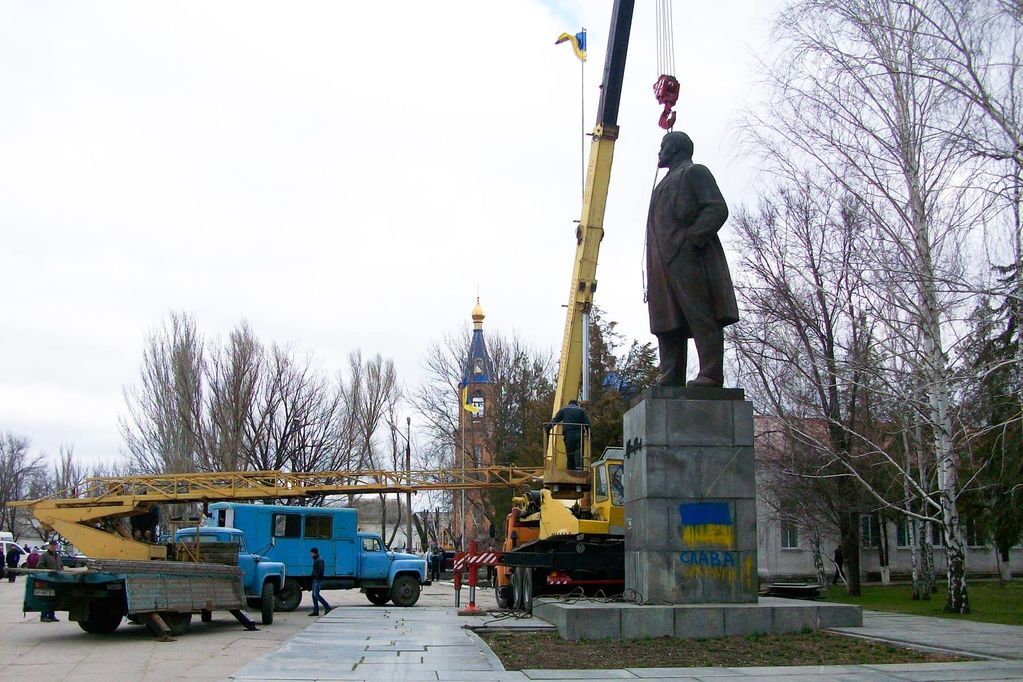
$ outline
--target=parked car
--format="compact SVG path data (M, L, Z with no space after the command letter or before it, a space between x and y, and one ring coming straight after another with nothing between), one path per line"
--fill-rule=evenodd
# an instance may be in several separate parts
M66 568L76 568L85 566L87 557L80 554L74 554L64 549L58 551L62 564Z

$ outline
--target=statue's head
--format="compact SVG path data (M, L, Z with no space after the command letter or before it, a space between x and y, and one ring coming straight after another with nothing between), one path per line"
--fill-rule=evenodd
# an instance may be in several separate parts
M658 157L658 168L665 168L670 167L681 161L689 160L693 157L694 146L690 137L685 132L669 132L663 137Z

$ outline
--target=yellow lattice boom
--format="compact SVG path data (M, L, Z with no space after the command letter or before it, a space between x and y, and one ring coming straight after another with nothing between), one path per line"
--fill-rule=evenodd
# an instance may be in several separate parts
M146 513L156 503L176 503L281 499L340 494L396 493L436 490L453 490L518 487L538 484L543 469L506 466L490 466L477 468L405 471L321 471L317 472L243 471L87 478L81 485L46 498L14 502L11 506L28 507L40 524L59 533L90 557L144 560L166 558L166 547L132 540L122 528L110 522L118 518Z

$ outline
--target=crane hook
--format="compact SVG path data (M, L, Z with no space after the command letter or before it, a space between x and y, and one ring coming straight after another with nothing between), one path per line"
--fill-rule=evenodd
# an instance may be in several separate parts
M659 125L662 129L669 130L673 127L676 119L676 113L672 109L677 103L680 91L680 85L676 78L670 75L662 74L657 80L653 87L656 101L664 107L659 119Z

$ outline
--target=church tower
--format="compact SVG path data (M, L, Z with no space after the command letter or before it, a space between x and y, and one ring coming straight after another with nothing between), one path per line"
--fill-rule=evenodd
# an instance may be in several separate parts
M461 380L458 385L459 417L455 435L456 447L455 468L468 470L493 465L493 456L489 449L489 434L487 412L493 403L494 393L492 365L487 351L483 328L485 313L478 299L471 313L473 328L469 349L463 367ZM468 549L468 540L478 540L484 547L489 540L489 526L483 511L484 497L479 490L469 490L455 495L454 504L455 532L461 536L464 522L464 537L463 548Z

